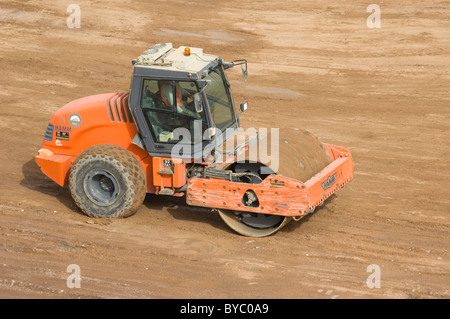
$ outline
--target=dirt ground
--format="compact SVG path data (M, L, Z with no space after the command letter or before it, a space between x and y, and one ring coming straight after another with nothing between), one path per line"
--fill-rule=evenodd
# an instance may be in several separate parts
M374 298L450 298L449 252L450 172L449 160L450 104L450 1L378 1L381 11L381 28L367 28L367 1L209 1L117 1L75 1L81 7L81 28L67 28L66 21L70 13L65 10L73 1L35 0L0 0L0 135L1 139L0 218L0 298ZM249 77L245 84L238 68L229 72L237 104L247 99L250 107L242 116L243 127L299 127L315 134L321 141L345 147L352 152L355 164L355 179L324 206L300 222L293 222L273 236L259 239L243 237L228 229L216 213L186 206L183 198L148 196L136 215L126 219L100 220L86 217L76 208L67 188L61 188L41 173L34 160L53 112L71 100L92 94L129 91L131 60L153 44L162 42L205 48L205 52L223 56L227 60L247 58ZM77 264L81 271L81 288L67 288L67 266ZM370 265L379 265L381 288L369 288Z

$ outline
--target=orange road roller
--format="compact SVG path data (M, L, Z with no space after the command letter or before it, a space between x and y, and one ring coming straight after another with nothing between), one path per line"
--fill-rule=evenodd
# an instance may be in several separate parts
M201 48L185 47L174 48L171 43L161 43L151 47L132 62L132 78L129 92L100 94L72 101L55 112L47 126L42 147L35 159L42 172L61 186L69 186L74 201L86 215L98 218L114 218L131 216L139 209L147 193L160 195L184 197L188 205L212 208L230 228L243 236L262 237L275 233L292 220L298 220L312 212L328 198L353 178L353 161L349 151L339 146L322 143L310 133L295 128L241 129L239 116L247 109L247 101L235 106L226 70L240 65L245 80L247 76L247 61L243 59L226 62L222 57L204 53Z

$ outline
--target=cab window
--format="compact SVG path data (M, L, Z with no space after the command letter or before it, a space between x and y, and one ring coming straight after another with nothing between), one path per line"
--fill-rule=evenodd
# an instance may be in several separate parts
M197 113L195 110L194 99L193 95L199 91L195 82L187 81L174 81L147 79L143 83L143 89L141 99L141 107L155 142L160 143L194 143L195 140L194 131L199 131L195 127L201 128L201 133L208 127L205 112ZM180 136L173 132L178 128L183 128L190 133L190 137L183 136L181 141Z
M231 97L228 86L225 82L225 78L223 73L222 68L216 68L209 73L205 79L211 83L205 89L206 96L210 107L212 119L216 127L223 131L228 127L232 125L236 122L233 105Z

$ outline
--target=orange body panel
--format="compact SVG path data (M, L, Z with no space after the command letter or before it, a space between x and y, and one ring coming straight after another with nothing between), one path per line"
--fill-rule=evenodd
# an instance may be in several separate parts
M138 132L128 108L128 93L110 93L91 96L72 101L56 111L50 121L53 128L51 141L44 140L42 149L36 157L36 162L45 174L61 186L67 185L70 167L73 161L81 152L90 147L99 144L114 144L127 150L136 157L142 165L147 177L147 192L156 192L153 185L152 162L147 151L131 142ZM77 123L70 120L75 115L81 120ZM70 161L64 161L70 157ZM46 156L53 153L51 157Z
M192 205L223 209L287 216L304 216L347 183L353 178L353 166L351 154L342 148L327 144L325 145L333 161L320 172L304 183L284 176L276 175L269 175L261 184L251 184L225 181L220 179L193 178L188 181L187 198L187 203ZM247 207L243 202L244 195L247 190L252 190L256 195L260 204L256 207Z
M186 163L181 159L170 158L156 157L152 157L153 167L152 166L153 173L153 184L160 189L163 188L178 188L184 186L186 183Z
M59 155L55 155L50 150L42 149L38 152L38 156L36 158L36 162L43 172L45 174L55 181L55 182L61 186L66 186L67 182L68 173L73 162L75 160L75 156Z
M261 184L251 184L235 182L230 182L218 179L193 178L188 181L187 199L187 203L191 205L223 209L241 211L289 216L296 216L306 214L308 206L307 193L303 183L283 176L269 175ZM259 207L248 207L244 205L242 199L246 191L251 190L258 196Z
M49 123L54 126L53 141L44 141L43 148L49 149L56 154L60 154L76 156L89 147L98 144L114 144L130 150L140 160L148 155L147 152L130 143L138 131L137 130L131 116L125 112L121 112L122 106L127 101L128 94L109 93L91 96L70 102L55 112ZM76 126L72 125L70 119L72 115L77 115L81 121ZM64 132L69 133L65 139L61 139L54 135L58 132ZM119 110L117 114L115 110Z
M317 206L347 183L353 179L353 161L350 152L343 148L325 143L324 145L329 153L332 161L325 169L318 174L314 176L305 183L308 193L310 210Z

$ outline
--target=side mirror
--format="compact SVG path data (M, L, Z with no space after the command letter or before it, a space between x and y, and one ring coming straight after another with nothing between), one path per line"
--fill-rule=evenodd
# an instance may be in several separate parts
M234 60L228 63L223 63L224 68L225 70L229 68L233 67L237 65L241 65L241 69L245 83L248 76L247 60L245 59L240 59L238 60Z
M249 102L245 101L241 103L240 106L240 112L244 112L246 110L248 106L248 103Z
M247 62L246 64L245 62L245 69L243 65L241 65L241 70L243 75L244 81L245 83L248 76Z
M203 101L200 93L195 93L194 96L194 101L195 109L197 113L201 113L203 110Z
M240 110L237 115L237 120L240 127L240 114L246 110L248 106L248 102L247 101L243 101L240 105Z

